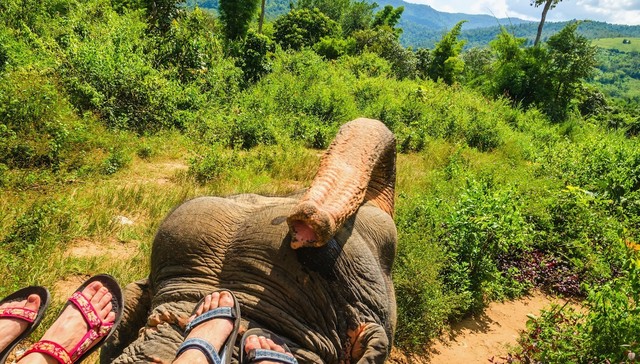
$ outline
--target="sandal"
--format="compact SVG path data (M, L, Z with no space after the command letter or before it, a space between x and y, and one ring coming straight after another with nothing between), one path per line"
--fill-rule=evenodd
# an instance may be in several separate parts
M62 364L67 364L78 363L85 359L102 345L115 331L122 317L123 309L124 305L122 292L120 287L114 278L109 275L103 274L92 277L86 281L75 291L61 311L62 313L66 307L71 304L75 305L82 314L89 328L87 332L74 348L69 352L63 347L57 343L46 340L42 340L34 344L23 354L21 358L31 353L36 352L44 354L52 357ZM96 281L101 282L108 290L112 296L112 311L116 316L113 322L106 323L100 320L95 309L88 298L81 294L85 287Z
M265 360L286 364L297 364L297 360L293 356L267 349L254 349L246 353L244 348L247 338L252 335L261 336L270 339L275 343L283 348L288 353L292 353L284 341L284 340L269 330L258 328L254 328L246 331L244 334L241 341L240 356L241 354L240 363L243 364L247 364L254 363Z
M228 290L218 290L217 292L227 291L232 295L234 302L234 307L229 307L225 306L216 308L208 311L196 317L187 325L184 335L186 337L194 327L204 322L218 318L225 318L234 320L234 327L221 348L219 352L216 352L214 347L208 342L202 339L196 338L191 338L184 341L177 351L176 358L185 351L189 349L196 349L201 351L206 357L210 364L230 364L233 354L233 350L239 329L240 325L240 307L239 302L233 293ZM204 297L195 307L192 314L195 315L199 307L204 301Z
M17 344L33 332L39 325L50 302L50 296L49 292L46 288L39 286L29 286L13 293L0 301L0 305L10 302L26 300L30 295L35 294L40 297L40 305L37 311L24 308L10 308L0 309L0 318L16 318L29 322L29 326L4 349L0 353L0 363L4 363L12 350Z

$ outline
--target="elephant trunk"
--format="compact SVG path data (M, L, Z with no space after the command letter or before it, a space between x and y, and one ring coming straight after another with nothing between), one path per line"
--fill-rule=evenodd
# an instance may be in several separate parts
M376 120L360 118L343 125L338 134L322 158L320 167L309 189L294 208L287 220L292 238L291 246L294 250L303 247L320 247L325 245L341 227L345 221L355 213L363 202L370 202L392 216L394 205L396 146L394 136L384 124Z

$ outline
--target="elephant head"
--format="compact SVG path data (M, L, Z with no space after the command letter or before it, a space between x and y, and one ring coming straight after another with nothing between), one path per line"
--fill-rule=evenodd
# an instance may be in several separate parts
M202 197L187 201L173 210L162 223L153 242L149 278L126 285L126 311L121 326L101 352L101 363L170 362L181 341L186 320L198 300L215 289L223 288L233 291L241 304L242 320L241 331L251 327L264 327L283 337L300 363L383 363L389 354L396 323L396 307L391 275L397 239L393 217L395 177L395 138L381 122L368 119L356 119L343 126L323 157L318 172L311 185L305 192L285 197L267 197L251 194L226 197Z

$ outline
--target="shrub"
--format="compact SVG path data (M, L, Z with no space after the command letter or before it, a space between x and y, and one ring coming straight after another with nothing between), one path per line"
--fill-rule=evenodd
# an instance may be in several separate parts
M73 115L66 100L58 91L55 80L45 71L39 71L30 67L24 68L20 67L4 75L0 80L0 163L4 163L10 167L25 168L45 166L57 169L62 161L65 151L71 147L67 145L68 133L68 120L73 120Z
M44 244L53 237L62 235L69 228L71 221L71 213L63 208L59 202L51 201L33 203L26 211L16 219L14 224L8 232L6 236L0 241L0 245L16 254L26 254L31 251L44 248Z
M316 8L312 9L301 8L303 9L294 9L277 19L274 24L274 39L285 49L299 50L304 47L310 47L317 43L324 37L336 35L340 33L339 25Z
M126 154L123 150L119 149L113 149L109 154L109 156L103 161L101 169L102 173L106 175L111 175L115 173L123 168L129 164L130 160L130 156Z
M445 220L444 245L447 262L444 266L443 277L447 290L466 296L467 300L461 308L462 312L472 311L483 307L487 299L517 296L523 292L510 292L507 288L511 286L518 287L515 276L518 272L513 270L500 272L496 263L501 256L524 254L529 251L532 240L532 227L526 222L523 212L523 204L513 188L498 189L493 187L490 181L482 181L470 180L450 216Z
M244 41L241 54L238 61L239 67L243 70L245 83L255 83L264 75L272 71L272 55L275 50L274 44L267 36L250 31Z
M540 317L532 317L527 324L527 331L519 340L519 350L510 356L511 362L540 362L567 363L571 362L588 363L594 362L611 363L635 362L637 354L640 350L640 295L640 266L637 253L631 249L627 254L622 275L602 285L591 286L585 303L589 313L581 313L569 305L555 306L542 312Z
M421 348L425 342L437 336L446 324L447 319L456 309L456 296L444 287L440 274L446 262L439 243L440 237L439 230L440 220L448 213L448 206L441 200L432 196L419 194L415 196L400 195L397 202L396 219L398 230L398 249L393 271L393 277L398 309L398 323L395 338L397 345L404 348Z
M353 38L344 39L344 38L327 37L323 37L320 41L313 46L314 51L328 60L333 60L337 59L343 55L353 53L355 46L355 42Z
M205 184L219 178L228 170L239 166L243 163L242 160L237 153L228 151L220 145L213 145L203 154L198 155L190 159L188 174L194 178L199 184Z
M90 35L83 40L74 37L74 47L69 47L62 72L74 105L81 111L92 110L100 114L109 127L136 131L141 134L155 132L164 128L183 128L190 116L189 112L194 106L196 93L187 93L178 82L167 79L157 70L153 68L145 52L144 33L147 26L130 12L127 16L119 17L109 12L104 22L93 26L89 31Z

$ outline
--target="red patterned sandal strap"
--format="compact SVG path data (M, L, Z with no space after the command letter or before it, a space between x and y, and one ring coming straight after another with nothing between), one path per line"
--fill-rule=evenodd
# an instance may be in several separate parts
M104 336L108 334L113 324L105 324L97 329L93 328L88 331L78 343L71 351L71 358L74 362L89 350L97 340Z
M24 308L6 308L0 310L0 317L8 317L21 319L30 323L31 323L36 319L38 312L30 309Z
M46 340L42 340L32 345L26 352L25 351L22 355L18 360L19 361L23 358L29 354L34 353L41 353L49 356L55 359L60 364L73 364L69 355L63 347L56 343L51 341Z
M109 333L114 324L101 321L96 312L94 307L90 303L83 295L76 291L79 295L74 294L69 300L77 306L82 313L90 327L87 332L78 343L70 352L71 360L75 362L77 360L91 348L95 342ZM92 320L94 316L96 320Z
M88 325L92 328L98 328L102 323L95 309L88 298L85 297L80 291L76 291L68 300L75 305L79 309Z

